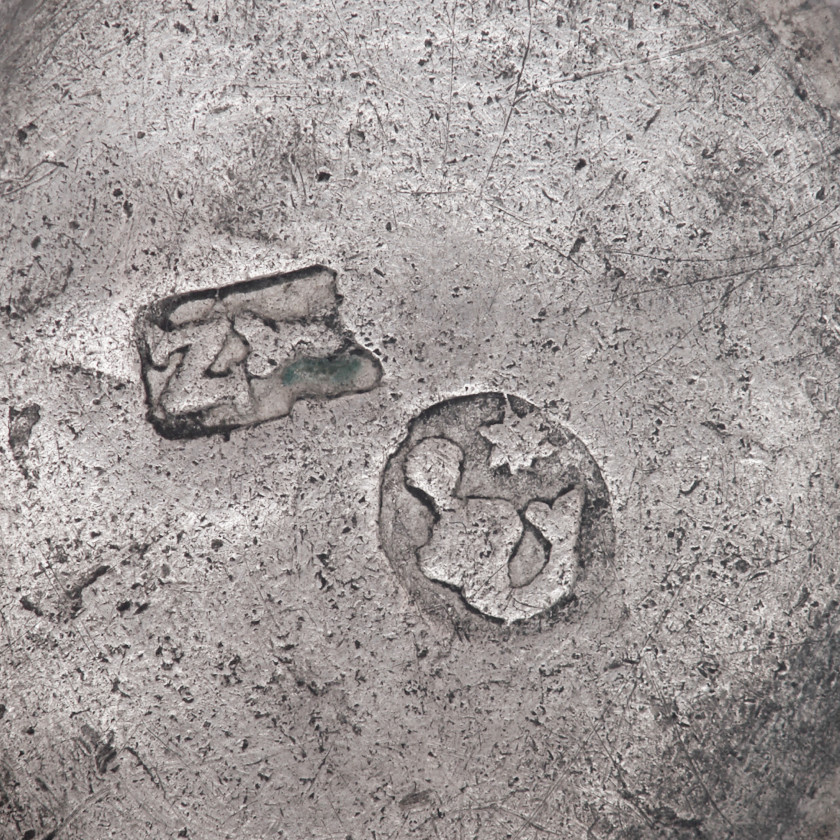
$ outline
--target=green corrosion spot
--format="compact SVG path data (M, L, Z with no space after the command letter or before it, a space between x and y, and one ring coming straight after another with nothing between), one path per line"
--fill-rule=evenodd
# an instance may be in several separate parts
M361 360L354 356L334 357L336 358L322 357L318 358L310 357L300 359L287 366L283 372L281 381L284 385L307 384L315 385L348 384L355 378L361 367Z

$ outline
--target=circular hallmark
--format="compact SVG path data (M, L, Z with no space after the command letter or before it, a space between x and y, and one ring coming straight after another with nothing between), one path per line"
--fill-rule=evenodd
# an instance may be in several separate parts
M384 550L404 585L424 611L456 619L472 612L498 624L511 624L556 611L574 599L576 590L591 564L612 558L615 540L609 495L597 464L581 441L568 430L546 419L536 407L520 398L499 393L486 393L446 400L427 409L410 423L408 435L389 459L383 475L380 514L380 534Z

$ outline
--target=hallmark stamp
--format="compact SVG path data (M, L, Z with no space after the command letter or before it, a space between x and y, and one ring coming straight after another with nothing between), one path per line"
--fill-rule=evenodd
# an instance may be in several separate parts
M411 422L407 436L388 461L383 475L380 506L380 536L384 550L401 580L421 607L431 612L465 610L500 624L518 623L559 609L574 599L576 586L589 564L613 556L614 534L609 496L599 468L582 442L565 428L546 419L536 407L522 399L496 392L446 400L428 409Z
M286 416L298 399L326 399L373 390L380 382L383 368L377 358L354 340L352 333L341 324L334 270L317 265L292 272L280 273L220 287L169 296L145 308L137 318L136 337L148 407L147 417L164 438L186 438L224 432Z

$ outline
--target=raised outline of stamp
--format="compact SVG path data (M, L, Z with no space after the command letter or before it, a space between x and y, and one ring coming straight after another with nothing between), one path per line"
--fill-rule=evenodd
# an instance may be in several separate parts
M189 438L230 431L288 415L297 399L327 399L370 391L379 385L383 369L378 359L355 341L353 334L341 323L335 271L319 264L293 271L276 273L222 286L167 296L142 309L135 323L135 333L147 403L147 418L165 438Z
M481 615L487 623L511 625L554 614L576 598L576 588L593 563L611 559L614 554L614 530L608 491L598 466L582 442L566 428L547 419L533 404L514 396L492 392L447 399L427 409L410 422L408 433L389 459L383 472L380 500L380 541L397 575L421 608L433 614L444 614L462 623L472 615Z

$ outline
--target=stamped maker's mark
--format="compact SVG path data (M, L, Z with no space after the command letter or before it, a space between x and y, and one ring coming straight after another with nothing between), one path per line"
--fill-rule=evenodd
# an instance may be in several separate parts
M148 417L160 434L169 438L184 438L230 431L287 415L298 398L330 398L368 391L378 386L383 370L375 356L355 342L351 333L341 325L334 270L317 265L293 272L275 274L221 287L175 295L159 300L142 311L137 322L137 341L148 404Z

